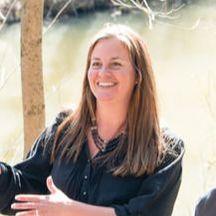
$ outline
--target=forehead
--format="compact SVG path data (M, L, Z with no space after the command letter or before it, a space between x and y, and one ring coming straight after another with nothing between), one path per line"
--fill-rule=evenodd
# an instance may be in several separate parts
M112 56L123 58L128 60L129 58L129 52L127 46L120 40L117 38L113 37L111 38L107 38L99 40L94 47L91 56L91 58L101 58L106 56L107 58L110 57L114 57Z

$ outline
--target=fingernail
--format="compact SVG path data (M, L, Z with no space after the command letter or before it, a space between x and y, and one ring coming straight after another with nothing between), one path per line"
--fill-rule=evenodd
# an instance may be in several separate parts
M16 200L20 200L20 199L19 195L16 195L15 198Z
M12 209L16 208L16 204L12 204L11 207Z

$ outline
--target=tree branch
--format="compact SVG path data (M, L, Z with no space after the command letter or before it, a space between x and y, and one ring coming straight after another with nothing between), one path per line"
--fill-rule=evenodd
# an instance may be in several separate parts
M63 12L69 5L70 4L72 3L72 0L68 0L60 10L54 18L47 28L43 33L44 34L45 34L49 31L50 27L51 29L52 27L56 22L59 17Z
M15 73L16 69L15 67L11 73L10 73L5 77L4 78L5 74L4 72L1 72L0 76L1 74L0 81L0 90L2 90L6 84L7 82L14 73Z
M1 25L0 26L0 32L2 30L11 12L13 8L17 2L17 0L14 0L11 4L5 16L0 12L1 18L3 15L3 21Z
M153 11L150 7L147 1L145 0L140 1L138 0L130 0L126 2L124 1L126 0L111 0L111 1L114 5L121 6L134 9L137 9L143 12L148 16L149 24L149 26L150 30L153 26L153 22L155 21L155 18L163 18L172 19L176 19L176 17L172 16L171 15L176 12L183 8L186 5L184 4L175 9L173 9L167 12L163 12Z

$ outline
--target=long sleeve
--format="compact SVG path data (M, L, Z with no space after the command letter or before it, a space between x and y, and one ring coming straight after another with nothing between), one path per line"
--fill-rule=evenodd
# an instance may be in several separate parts
M52 167L50 163L50 157L51 147L54 139L54 135L58 126L62 121L62 114L59 114L52 125L46 128L39 137L34 144L33 147L29 153L26 160L14 166L13 167L5 163L1 162L0 165L2 170L2 174L0 176L0 212L4 214L15 214L10 208L10 206L13 201L16 194L24 193L29 194L27 193L38 194L46 194L47 192L46 183L46 179L50 174ZM47 147L44 149L45 145Z
M195 216L214 216L216 211L216 189L214 188L202 197L197 204L195 210Z
M178 156L176 156L169 154L166 156L165 161L162 165L154 174L147 177L142 183L139 192L136 197L132 198L129 202L123 205L111 205L115 210L116 215L119 216L170 216L172 213L173 207L177 196L181 181L182 169L182 159L184 152L183 144L182 140L179 140L176 146L178 149Z
M13 201L16 194L23 193L45 193L46 191L45 186L45 182L46 178L49 174L50 170L50 167L48 159L48 155L44 154L43 156L43 145L45 137L46 132L44 131L37 140L34 145L34 147L29 154L30 156L29 158L13 167L5 163L0 163L3 171L0 177L0 204L1 212L4 213L10 214L10 205Z

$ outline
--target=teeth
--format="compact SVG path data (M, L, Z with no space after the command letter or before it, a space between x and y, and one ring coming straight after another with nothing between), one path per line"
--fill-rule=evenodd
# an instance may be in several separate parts
M114 86L116 84L112 82L99 82L98 85L102 87L107 87Z

